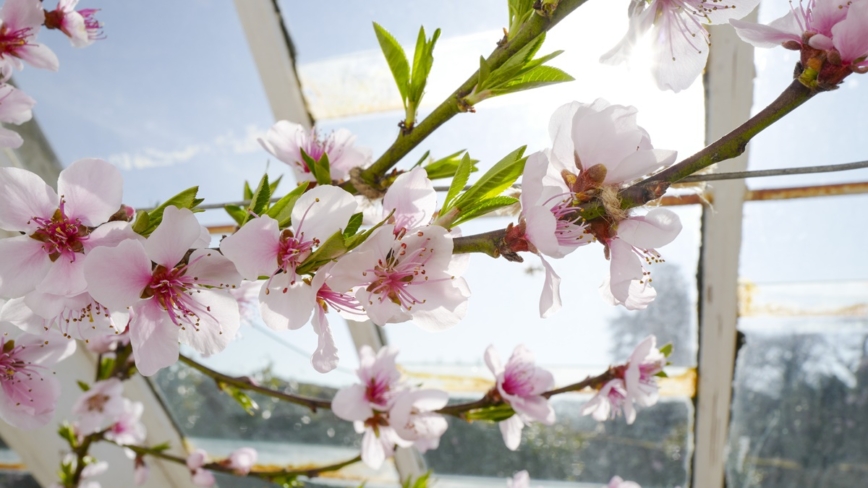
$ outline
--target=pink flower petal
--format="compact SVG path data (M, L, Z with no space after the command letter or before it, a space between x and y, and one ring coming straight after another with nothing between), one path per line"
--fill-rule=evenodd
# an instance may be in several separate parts
M421 167L417 167L409 172L401 174L394 182L387 192L383 200L384 215L394 211L395 221L411 228L429 223L432 218L437 206L437 196L430 179L428 179L426 170Z
M677 156L677 152L672 150L656 149L642 150L634 152L624 159L607 173L604 183L610 184L628 182L652 173L660 169L668 166L674 163Z
M9 238L0 239L0 287L0 297L12 298L21 297L33 290L49 271L52 264L48 256L42 248L42 243L27 236L18 236Z
M679 18L680 15L690 17L691 13L667 10L658 20L652 32L653 38L653 66L652 71L658 86L661 90L670 90L677 93L691 86L701 73L707 62L709 47L706 42L707 33L703 27L692 25L692 19ZM689 33L682 32L684 24L688 25Z
M36 227L35 223L31 223L32 217L38 217L50 219L59 206L59 199L55 191L38 176L28 171L17 168L0 168L0 228L13 231L34 231Z
M307 192L298 199L293 208L292 217L292 224L297 236L304 234L304 240L318 240L323 243L334 234L346 226L351 216L357 212L358 206L352 195L339 187L327 185L317 187Z
M633 217L624 220L618 224L617 234L620 239L632 245L642 249L654 249L667 245L675 239L682 229L682 225L677 214L667 209L658 208L650 210L646 215Z
M868 55L868 4L864 1L851 3L845 19L832 27L834 45L840 53L842 59L846 62L852 62Z
M497 351L493 345L489 345L485 352L484 357L485 362L489 369L496 377L500 375L504 370L504 368L499 355Z
M800 27L795 14L792 10L784 16L774 21L767 26L766 25L734 19L729 21L734 28L741 39L757 47L768 48L777 47L787 41L793 41L801 43L802 28Z
M196 284L200 286L208 286L226 289L237 288L241 283L242 279L241 275L237 272L235 265L228 259L215 250L209 249L198 249L191 253L189 260L189 264L187 268L186 275L195 277Z
M332 410L335 415L343 420L352 421L363 421L373 416L373 411L370 405L366 399L366 389L364 385L356 384L340 389L336 394L332 402Z
M99 159L82 159L73 163L61 172L58 181L58 193L65 202L65 213L72 219L80 219L84 225L93 227L105 222L121 207L123 190L123 179L120 172L114 165Z
M32 119L32 107L36 104L35 100L23 92L8 84L0 85L0 122L16 124L21 124Z
M509 450L516 451L520 445L521 439L521 435L524 425L524 423L517 413L516 415L498 423L505 445Z
M52 71L58 71L59 67L59 61L55 53L47 46L43 44L31 42L20 48L16 49L15 54L20 58L35 68L46 69Z
M84 277L84 268L85 256L81 254L77 253L70 257L62 255L55 261L51 265L43 280L38 284L36 288L39 292L44 293L61 296L74 296L83 293L87 288L87 283Z
M159 226L148 238L145 244L145 249L150 260L167 268L175 267L200 236L201 227L192 211L188 209L180 209L170 206L165 209L162 220Z
M248 280L255 280L262 276L271 276L278 268L277 258L280 245L280 234L277 221L267 216L252 219L234 234L223 239L220 244L220 251L234 263L241 275Z
M272 278L270 282L263 286L260 293L260 310L263 321L273 330L295 330L304 326L310 319L315 303L315 297L316 291L309 285L302 281L297 281L294 285L289 283L291 278L287 273L281 273Z
M546 273L545 278L544 285L540 299L539 308L541 318L546 318L559 311L562 306L562 302L560 294L560 287L561 279L552 266L541 255L540 258Z
M226 347L235 337L240 326L240 314L237 302L228 292L214 289L200 289L191 297L197 306L198 321L197 325L183 324L177 336L183 344L184 343L206 357L223 351Z
M312 325L318 336L318 342L317 347L311 358L311 362L315 370L321 373L326 373L336 368L339 362L338 354L333 335L328 322L325 312L321 307L317 306L312 319Z
M51 373L44 376L19 374L15 376L15 382L4 381L2 385L2 394L0 394L0 418L19 429L35 429L46 425L52 420L61 389L60 383Z
M140 301L142 293L152 278L151 263L146 254L143 245L136 240L127 240L114 247L100 247L91 251L85 258L84 275L88 285L88 291L95 299L112 311L120 311Z
M557 219L550 209L543 206L533 206L528 208L524 208L523 217L524 215L526 225L525 234L527 238L537 249L542 254L555 257L559 257L559 246L555 232L557 229Z
M151 376L160 370L177 362L179 354L179 346L178 341L180 328L172 323L165 311L155 300L148 300L133 307L133 312L129 328L130 338L137 369L144 376Z

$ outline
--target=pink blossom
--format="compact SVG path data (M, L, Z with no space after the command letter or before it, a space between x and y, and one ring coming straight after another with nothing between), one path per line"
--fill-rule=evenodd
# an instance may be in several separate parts
M414 441L402 439L389 423L389 412L400 396L407 393L407 386L400 381L400 374L395 363L396 349L391 347L382 347L376 355L370 347L364 346L359 350L360 366L356 373L362 383L339 389L332 402L332 408L335 415L342 419L354 422L355 430L359 433L364 433L361 453L363 462L374 469L379 469L386 458L393 455L395 445L408 446L412 445Z
M41 427L51 421L60 393L60 384L49 368L75 351L75 342L65 340L56 334L37 336L22 333L19 329L6 322L0 322L0 369L3 373L0 377L0 418L13 426L23 429L31 429Z
M530 479L529 474L525 469L516 473L512 478L507 480L507 488L530 488Z
M630 481L625 481L618 476L614 476L610 481L607 488L641 488L641 486L634 482Z
M189 249L201 245L202 228L191 211L170 206L165 210L161 224L144 243L134 240L128 240L113 248L101 247L93 250L86 258L85 271L90 294L111 311L130 309L129 333L137 368L144 375L149 376L178 360L179 340L206 356L222 351L235 336L240 324L240 317L237 303L227 290L239 284L241 279L231 261L210 249L194 249L186 262L182 261Z
M115 421L109 428L105 435L107 439L111 440L120 445L136 445L144 442L146 435L146 429L141 420L144 407L142 403L123 398L123 406L121 411L115 419Z
M79 48L88 46L97 40L102 38L102 24L94 17L99 9L83 9L76 12L75 8L79 0L59 0L57 7L52 11L45 12L45 26L49 29L58 29L68 36L72 45Z
M453 244L445 229L438 226L431 226L418 229L400 239L396 239L393 225L386 225L377 230L356 250L340 258L332 270L332 278L329 284L333 291L344 292L355 290L355 295L370 319L378 325L412 320L423 329L435 331L452 327L462 319L466 312L469 290L464 279L453 275L450 271Z
M602 63L617 64L628 60L634 47L647 32L651 30L649 42L652 42L652 72L659 88L676 92L686 89L698 78L705 66L709 51L710 37L703 24L721 24L731 19L744 17L758 4L760 0L632 0L629 10L630 22L627 34L620 43L600 58Z
M201 449L197 449L189 455L186 461L186 464L191 473L192 481L195 486L208 487L214 486L216 482L212 473L206 469L203 468L207 461L207 453Z
M147 482L149 475L149 468L141 456L136 456L134 460L134 482L137 486L141 486Z
M446 432L448 424L443 416L433 412L446 406L449 397L445 391L430 389L421 389L403 393L398 397L389 413L389 424L400 438L407 441L411 441L416 449L423 453L429 450L438 449L440 437Z
M262 276L269 276L268 280L262 287L259 295L262 320L274 330L297 329L309 322L315 303L315 291L297 275L296 270L320 244L345 227L357 208L356 202L348 192L333 186L320 186L309 191L300 197L294 206L291 219L292 227L281 231L276 220L266 216L253 219L231 236L224 238L220 245L221 252L234 263L241 275L247 280L255 280Z
M324 154L328 154L331 178L335 181L344 181L348 179L350 170L355 167L366 167L371 161L371 151L366 148L354 147L356 136L343 128L323 138L313 129L307 130L300 125L283 120L276 123L263 138L257 139L262 146L279 160L289 165L294 171L297 181L315 181L302 157L302 150L315 161L319 161Z
M528 250L558 259L596 238L603 243L612 262L612 277L603 285L604 296L614 304L622 304L629 309L645 308L655 296L638 256L655 261L660 255L653 249L674 240L682 227L676 215L668 210L656 209L641 217L630 217L621 210L617 194L623 186L673 163L677 155L674 151L655 149L647 132L636 123L637 110L631 106L612 105L600 98L590 105L574 102L559 107L552 116L549 128L552 144L551 150L531 155L526 164L522 182L522 222L517 239L524 239ZM544 318L560 308L559 277L545 259L546 279L540 303L540 313ZM596 198L606 204L608 216L585 225L578 213L580 206Z
M499 423L504 442L510 450L517 450L521 440L521 432L525 424L535 421L551 426L555 421L555 413L544 393L554 387L554 379L551 373L535 365L533 354L523 345L518 345L504 368L496 350L492 344L485 351L485 362L496 378L496 390L499 395L517 413L508 419Z
M36 102L22 91L8 84L2 84L0 87L0 122L7 124L14 124L19 125L32 119L32 108ZM18 148L23 144L23 140L20 135L15 132L5 128L0 127L0 147Z
M362 320L366 314L355 297L349 294L336 292L329 286L332 265L331 263L318 270L311 282L311 288L315 292L315 302L312 324L314 330L318 336L318 345L310 361L316 370L322 373L328 372L336 368L339 362L338 353L332 332L330 328L327 316L328 309L331 308L344 318L350 320Z
M65 338L82 340L89 344L91 340L113 337L126 327L128 315L120 312L113 314L86 293L70 297L57 296L33 291L21 298L9 300L0 309L0 319L9 321L26 332L37 335L51 329L58 330Z
M256 281L242 281L237 288L231 288L229 291L238 304L242 323L252 324L257 314L258 302L258 296L263 283Z
M247 447L243 447L231 452L228 458L227 466L235 471L238 475L247 475L256 463L258 455L255 449Z
M13 69L21 70L23 67L22 60L34 67L57 71L59 66L58 57L46 46L36 42L36 36L45 19L44 11L40 0L6 0L0 11L0 77L5 80L9 78Z
M387 191L383 199L383 218L391 214L395 235L401 235L418 227L424 226L430 223L436 210L437 198L432 181L428 179L426 170L421 167L417 167L412 170L398 176Z
M773 47L781 45L787 48L801 51L801 65L806 71L799 79L809 84L815 80L830 86L835 86L852 72L865 73L868 68L868 4L864 1L824 0L808 0L806 5L801 0L798 7L792 6L790 12L766 26L737 20L730 21L742 39L758 47Z
M59 195L35 174L18 168L0 168L0 228L25 234L0 240L0 255L6 256L0 263L0 297L17 298L35 289L43 293L61 296L76 296L86 291L87 285L83 275L84 256L98 246L111 246L131 237L128 223L120 222L104 223L120 208L123 184L120 172L110 163L96 159L84 159L77 161L61 172L58 181Z
M100 431L107 425L113 423L124 414L125 407L123 395L123 386L121 381L116 378L111 378L93 384L90 389L79 397L73 406L72 411L77 418L78 427L83 436Z
M595 420L602 421L615 418L623 412L626 422L631 425L636 419L636 407L648 407L657 403L658 397L657 374L661 372L666 364L666 358L656 347L656 339L653 335L647 337L635 348L626 365L611 368L616 377L607 382L594 397L585 404L582 411L582 415L592 415Z
M124 332L119 334L115 333L102 336L98 336L88 341L86 346L88 350L98 354L105 354L115 352L118 348L129 344L129 337L128 328L125 328Z

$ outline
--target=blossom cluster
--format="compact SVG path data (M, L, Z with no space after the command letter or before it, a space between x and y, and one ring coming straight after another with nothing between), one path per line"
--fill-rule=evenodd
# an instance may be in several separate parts
M95 19L96 9L74 10L79 0L60 0L54 10L44 10L41 0L6 0L0 10L0 123L19 125L31 119L35 100L7 82L14 71L23 69L24 63L37 68L55 71L59 70L59 60L52 50L37 41L38 32L43 25L47 28L59 30L67 36L74 47L86 47L102 36L102 24ZM0 147L19 148L23 143L23 139L16 132L0 127Z

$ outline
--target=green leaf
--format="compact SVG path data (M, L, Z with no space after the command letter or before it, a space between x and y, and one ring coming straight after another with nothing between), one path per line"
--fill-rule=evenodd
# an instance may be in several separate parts
M228 204L224 206L225 211L233 218L240 227L247 221L248 215L247 211L239 206Z
M433 65L433 51L436 43L441 33L440 29L436 29L430 41L426 40L424 27L420 27L415 50L410 85L408 95L408 100L413 102L417 107L423 96L424 91L430 71Z
M330 174L330 165L328 155L327 153L323 153L322 157L317 162L318 171L317 172L317 182L322 185L330 185L332 182Z
M152 447L151 446L150 450L156 452L162 452L167 450L171 448L171 444L167 441Z
M246 200L251 200L253 197L253 193L248 181L244 181L244 186L243 199Z
M304 193L311 184L308 182L302 182L299 186L276 202L264 214L278 221L278 226L282 229L290 225L291 221L291 216L295 203Z
M107 356L102 358L102 360L99 366L98 379L101 380L108 379L113 371L114 371L116 360L114 357L109 357Z
M521 157L527 146L522 146L506 156L485 173L474 185L455 200L454 206L460 209L470 208L480 201L500 195L502 191L510 187L522 174L526 158Z
M394 213L394 209L386 218L379 222L371 228L363 232L355 234L354 236L350 237L345 240L345 244L348 251L353 249L357 247L363 243L373 232L379 228L388 221L389 221Z
M80 381L77 381L77 384L82 391L85 392L89 391L90 390L90 386L86 383L82 381L78 380Z
M317 182L319 181L316 175L317 169L317 165L316 161L309 156L304 149L300 149L301 156L306 166L311 173L314 177Z
M667 343L659 349L660 353L664 355L665 357L669 357L673 351L673 344L671 343Z
M360 212L352 215L346 227L343 232L344 239L349 238L356 234L363 222L363 214Z
M486 85L485 83L489 77L491 72L489 64L484 57L485 56L480 56L480 61L479 74L477 80L477 86L481 87Z
M455 226L486 214L501 208L514 205L520 201L515 198L507 196L498 196L477 202L474 206L465 210L462 208L458 218L456 218L452 225Z
M466 420L486 420L495 422L499 422L507 419L511 417L515 414L514 410L507 404L503 404L501 405L493 406L469 411L465 415Z
M158 227L162 220L165 209L169 206L174 206L180 209L186 208L195 211L195 207L204 200L197 198L198 186L194 186L183 191L170 198L166 201L154 209L148 212L139 212L136 221L133 225L133 230L146 238Z
M663 370L660 371L654 375L654 376L662 378L668 378L668 376Z
M472 168L474 164L470 158L469 153L465 153L456 171L452 182L444 200L444 204L440 212L440 215L444 215L453 206L453 202L464 188L468 180Z
M540 87L565 82L574 81L574 78L560 69L548 66L537 66L504 84L490 90L492 96L497 96Z
M466 151L462 150L432 162L424 167L430 180L454 177L463 158L462 155ZM479 160L471 159L471 165L470 172L478 171L476 164Z
M277 178L277 179L272 182L271 182L269 186L271 195L273 195L275 192L281 181L283 177L283 175L282 175Z
M409 478L402 483L402 488L426 488L430 485L431 479L432 471L429 470L424 474L415 479Z
M59 426L58 431L58 435L68 443L70 447L74 449L78 443L78 437L73 426L67 421L63 421L63 423Z
M253 415L258 408L258 404L243 391L225 383L219 382L218 383L219 388L235 400L248 414Z
M331 236L324 242L297 267L296 272L300 275L312 273L322 266L334 259L346 254L349 250L346 245L346 240L342 232L338 231Z
M417 167L421 165L426 161L430 154L430 149L423 154L423 155L418 161L418 162L411 167L411 169Z
M496 69L491 72L485 84L475 88L477 92L497 86L513 78L517 75L532 61L533 57L541 47L545 39L545 34L541 35L514 54L505 62Z
M264 174L252 197L247 209L248 215L245 222L249 221L254 215L258 216L264 213L270 200L271 195L269 182L267 174Z
M405 52L401 46L388 31L374 21L373 25L379 43L396 83L405 106L408 98L408 92L410 84L410 69Z

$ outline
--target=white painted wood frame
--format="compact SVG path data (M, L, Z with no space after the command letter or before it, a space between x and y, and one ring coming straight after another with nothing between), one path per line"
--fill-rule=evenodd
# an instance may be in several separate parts
M699 293L699 373L695 430L695 447L691 486L699 488L723 488L724 482L737 332L737 288L742 226L742 210L746 188L744 180L714 182L710 189L712 206L704 208L702 220L702 247L700 256ZM755 76L752 47L739 39L729 25L710 28L712 43L705 79L706 93L706 143L715 141L748 119L753 101L753 80ZM746 170L748 156L747 151L739 157L719 164L719 172ZM756 21L755 11L744 20Z

